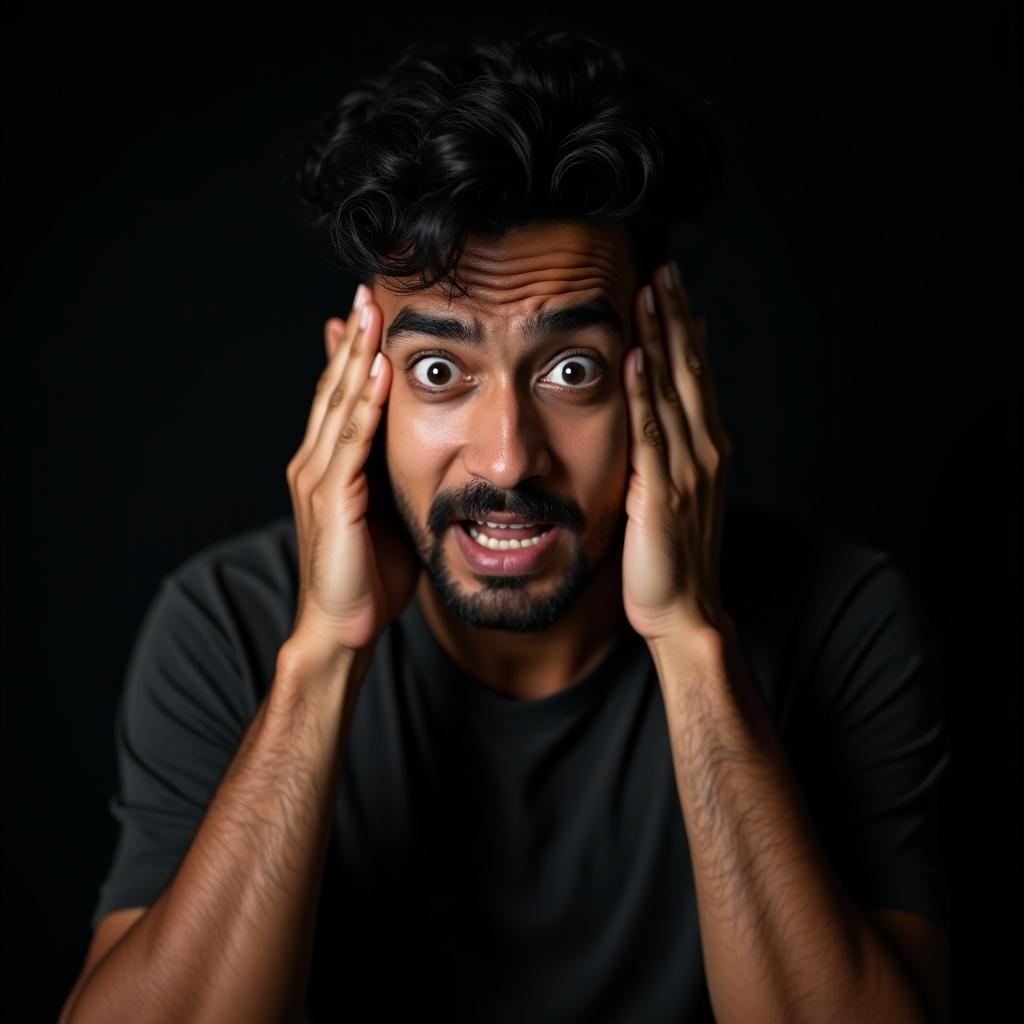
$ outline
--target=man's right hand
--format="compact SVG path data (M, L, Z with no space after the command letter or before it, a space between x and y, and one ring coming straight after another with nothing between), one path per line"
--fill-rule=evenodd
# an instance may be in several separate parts
M299 573L299 592L291 642L310 643L321 649L357 652L371 647L411 599L422 570L415 550L394 514L366 516L371 506L370 481L364 471L392 380L392 366L382 353L377 377L367 375L379 348L382 318L367 286L360 284L356 296L366 301L354 306L346 322L331 318L324 326L329 362L318 382L305 436L286 470L297 530ZM365 311L367 322L360 327L360 313ZM373 479L374 486L382 486L387 480Z

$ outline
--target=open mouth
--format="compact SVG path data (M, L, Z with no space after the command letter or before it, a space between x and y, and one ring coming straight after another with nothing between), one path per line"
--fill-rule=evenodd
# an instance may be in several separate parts
M472 520L459 521L459 526L471 537L476 544L493 551L499 551L527 549L540 543L542 538L553 529L556 524L540 523L527 527L508 526L496 528L481 526Z

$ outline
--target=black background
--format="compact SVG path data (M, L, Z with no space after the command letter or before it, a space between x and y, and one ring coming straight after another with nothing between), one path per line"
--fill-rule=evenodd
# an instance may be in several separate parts
M17 1019L54 1019L85 957L91 912L117 837L106 803L116 783L112 721L131 644L160 576L205 544L290 511L284 467L300 441L323 356L323 321L347 314L355 283L333 267L328 246L303 229L295 201L283 186L281 156L314 117L364 74L377 73L407 39L491 23L483 5L338 5L330 18L299 4L107 5L9 12L3 47L7 188L3 538L5 1007L26 1006ZM954 752L953 951L956 1006L981 1020L1012 966L995 928L1019 921L1018 368L1019 29L1011 4L807 4L579 5L561 10L606 33L631 57L711 102L726 155L729 194L702 226L679 229L672 243L698 310L708 317L722 412L736 450L729 484L734 495L787 510L893 552L919 586L941 642ZM505 15L516 25L551 5L519 3Z

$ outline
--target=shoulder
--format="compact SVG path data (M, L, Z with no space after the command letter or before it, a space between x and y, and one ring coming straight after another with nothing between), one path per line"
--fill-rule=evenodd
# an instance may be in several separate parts
M258 685L274 668L278 651L290 632L294 621L297 584L294 523L288 515L207 543L162 576L160 588L150 610L151 632L162 647L185 652L189 649L220 652L222 663L234 665L244 675L251 675Z
M206 589L216 585L230 587L262 585L280 589L294 583L296 575L296 539L293 519L289 516L274 519L220 538L205 545L183 560L168 575L173 581L186 587Z
M750 663L756 669L762 688L780 723L788 723L795 707L831 706L870 683L879 696L903 669L912 670L917 678L927 674L923 665L931 667L935 641L917 584L893 554L875 545L847 537L829 526L786 511L743 503L725 508L721 562L722 598L739 631Z
M842 599L844 593L860 581L884 569L882 575L893 581L901 572L891 553L873 545L847 537L825 523L783 509L743 502L728 505L725 510L722 551L722 570L724 581L740 596L749 596L753 591L770 593L773 599L787 595L796 600Z
M801 602L806 628L815 640L813 669L818 677L835 680L857 678L866 683L872 680L880 687L880 676L895 683L902 679L927 677L933 669L938 646L921 590L915 578L894 553L874 545L844 537L824 528L815 533L816 554Z
M792 512L746 503L727 506L724 520L721 569L724 596L744 606L752 605L779 615L788 614L807 620L821 632L835 627L852 612L873 609L876 613L898 606L920 614L922 602L917 585L893 553L875 545L848 537L826 524L799 517Z
M735 503L725 508L721 557L721 584L724 603L740 629L753 641L781 659L795 644L798 650L813 645L836 625L853 594L867 584L873 595L888 590L894 599L906 583L890 555L883 550L846 538L827 526L785 510L747 503Z

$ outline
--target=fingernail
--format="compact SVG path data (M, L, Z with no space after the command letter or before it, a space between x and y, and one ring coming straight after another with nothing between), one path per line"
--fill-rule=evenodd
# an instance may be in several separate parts
M676 261L672 260L669 265L671 273L670 275L673 281L674 287L677 290L682 291L682 284L680 271Z
M368 326L370 310L369 304L361 304L359 320L359 326L362 330Z
M378 351L373 360L369 373L371 378L375 378L378 374L380 369L382 358L382 353Z
M661 267L662 283L666 290L671 291L676 291L675 277L670 263Z
M638 348L637 353L636 364L637 374L643 374L644 370L644 353L642 348Z
M362 307L366 300L368 291L362 283L359 283L356 290L352 306L353 310Z
M650 285L645 285L644 290L644 299L648 313L652 315L655 313L655 300L653 290Z

